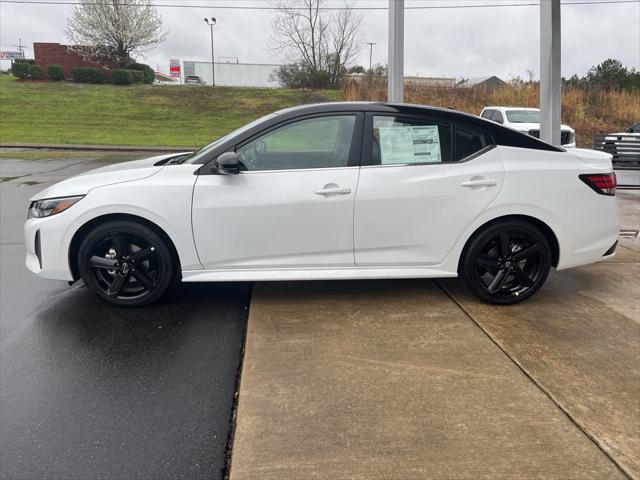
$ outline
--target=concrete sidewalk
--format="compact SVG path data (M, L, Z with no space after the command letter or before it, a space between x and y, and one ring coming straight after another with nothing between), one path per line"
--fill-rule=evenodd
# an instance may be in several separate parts
M434 478L441 479L522 478L625 478L621 471L521 369L433 281L278 283L256 285L252 299L231 467L231 480L320 478L393 479Z
M444 280L440 282L474 319L543 390L632 478L640 478L640 310L640 253L619 245L617 255L609 261L584 267L551 274L544 288L528 302L506 309L496 308L482 303L470 295L459 282Z

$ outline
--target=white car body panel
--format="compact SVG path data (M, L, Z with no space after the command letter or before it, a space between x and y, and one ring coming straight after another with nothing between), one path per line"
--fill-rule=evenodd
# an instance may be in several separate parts
M191 219L188 213L191 208L193 186L197 178L194 172L198 165L177 165L169 167L154 167L160 169L150 176L95 188L93 175L74 177L73 191L84 191L80 186L83 178L88 180L84 190L88 192L85 197L68 210L52 217L27 219L24 227L27 252L27 266L41 277L71 281L73 277L69 265L69 250L73 237L80 228L88 222L103 215L116 214L134 215L145 219L157 225L167 234L174 244L179 255L182 268L190 270L202 269L191 234ZM40 230L43 266L40 270L34 247L35 230ZM48 194L53 190L47 189L44 193L38 194L38 198L53 198Z
M482 212L496 196L502 187L504 175L498 147L494 148L467 162L441 164L365 166L361 171L355 211L354 237L356 265L361 266L417 265L424 266L434 266L442 263L457 239ZM496 183L489 186L462 186L468 182L483 182ZM456 218L456 222L452 225L451 218Z
M155 166L156 163L167 158L174 157L181 154L172 153L167 155L155 156L150 158L128 162L113 164L88 171L60 182L38 193L30 200L52 198L66 196L84 195L94 188L99 187L146 178L160 171L164 166Z
M354 266L353 243L353 207L359 172L359 167L248 172L237 175L200 175L194 189L193 212L194 237L197 244L201 262L205 269L239 268L340 267ZM323 195L314 192L332 187L350 189L349 194Z
M515 215L530 217L547 225L559 243L558 270L600 260L618 238L618 211L615 197L598 194L578 178L579 174L612 172L611 156L601 152L573 149L566 152L496 146L458 163L418 165L396 165L243 172L236 175L202 174L199 164L154 166L159 160L177 155L173 154L99 169L52 186L34 197L38 199L78 195L86 196L64 212L50 217L27 219L24 229L27 251L26 266L42 278L75 280L69 257L72 240L84 225L105 215L134 215L158 226L172 242L179 257L183 281L239 281L456 277L464 245L479 228L497 218ZM40 230L42 267L35 253L34 237ZM322 195L316 191L327 188L347 189L340 194Z

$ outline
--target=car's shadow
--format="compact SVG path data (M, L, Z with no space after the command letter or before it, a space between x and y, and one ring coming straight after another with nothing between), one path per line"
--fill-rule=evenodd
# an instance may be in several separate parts
M215 323L228 314L248 307L251 285L244 283L218 283L200 284L180 284L155 303L141 308L130 308L113 306L100 299L80 283L69 291L55 297L38 313L36 320L38 330L44 334L50 335L72 334L79 340L90 344L101 345L108 339L118 343L123 341L145 343L155 339L168 339L172 332L185 327L192 323L204 321Z

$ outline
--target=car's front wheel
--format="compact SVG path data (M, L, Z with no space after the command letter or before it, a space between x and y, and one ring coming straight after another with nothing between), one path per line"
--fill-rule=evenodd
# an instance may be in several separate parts
M78 265L80 274L87 287L108 302L123 306L140 306L147 305L157 300L169 287L175 274L171 253L165 241L152 229L144 225L130 221L114 221L101 224L87 234L80 246L78 253Z
M545 282L551 266L551 252L547 239L536 227L526 221L512 220L497 223L485 229L475 236L466 250L462 267L462 276L469 289L482 300L497 304L512 304L520 302L532 296Z

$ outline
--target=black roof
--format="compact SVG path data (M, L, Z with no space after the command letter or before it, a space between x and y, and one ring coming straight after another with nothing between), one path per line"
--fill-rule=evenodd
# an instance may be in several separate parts
M465 124L479 128L493 137L496 144L500 145L552 151L564 151L562 149L546 143L525 133L520 132L497 123L474 115L453 109L414 104L377 102L329 102L303 105L289 108L274 112L280 120L318 113L343 112L347 111L354 112L372 112L423 115L428 116L432 114L440 119L446 119L450 121L464 122Z
M302 105L288 108L280 110L274 113L280 116L298 116L317 113L326 112L362 111L369 112L394 113L411 113L424 115L431 112L441 117L445 117L469 120L481 120L483 123L487 121L476 116L453 109L436 107L416 104L398 103L374 102L327 102Z

